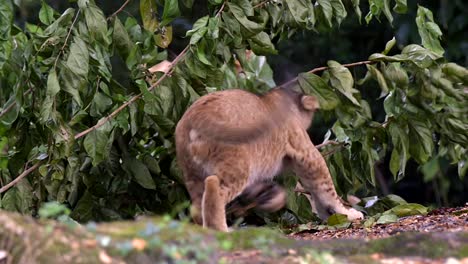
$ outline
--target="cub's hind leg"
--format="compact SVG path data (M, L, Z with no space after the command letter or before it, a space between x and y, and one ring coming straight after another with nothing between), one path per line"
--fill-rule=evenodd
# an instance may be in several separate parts
M205 186L202 202L202 206L203 226L226 232L228 231L226 219L226 205L236 196L241 192L248 180L248 175L242 170L237 170L231 166L221 166L222 168L229 167L230 171L219 172L218 174L207 177L204 182Z
M202 208L203 226L217 230L227 232L228 230L226 221L225 210L226 196L221 188L219 179L217 175L213 175L206 178L204 182L205 185L202 202Z

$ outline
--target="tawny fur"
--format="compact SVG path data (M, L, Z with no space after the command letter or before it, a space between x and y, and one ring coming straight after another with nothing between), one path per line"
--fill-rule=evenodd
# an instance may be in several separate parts
M271 179L282 171L285 166L291 167L298 176L305 189L310 192L315 204L315 210L323 220L334 213L346 214L350 220L362 218L363 214L351 208L346 208L341 202L336 192L329 172L324 159L312 143L306 131L311 124L313 113L318 109L318 103L315 97L304 95L285 88L276 88L261 96L235 89L211 93L200 98L188 109L176 127L176 141L177 161L183 172L186 186L192 201L192 216L195 222L207 227L227 232L225 205L235 198L247 187L257 182Z

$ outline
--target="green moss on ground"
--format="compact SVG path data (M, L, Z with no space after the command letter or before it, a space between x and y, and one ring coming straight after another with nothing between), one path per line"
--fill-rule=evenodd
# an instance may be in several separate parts
M292 240L270 229L262 228L250 228L228 233L219 233L186 223L171 220L163 217L145 218L134 221L123 221L99 224L70 225L51 220L39 220L13 213L0 211L0 250L5 251L12 262L35 263L115 263L119 262L134 263L153 263L161 261L183 263L229 262L244 263L257 263L260 259L272 263L291 263L303 261L310 263L329 263L331 258L338 263L347 261L372 263L372 255L376 253L387 256L415 256L438 259L452 257L461 258L468 257L468 233L406 233L387 238L367 241L360 239L338 239L319 241Z

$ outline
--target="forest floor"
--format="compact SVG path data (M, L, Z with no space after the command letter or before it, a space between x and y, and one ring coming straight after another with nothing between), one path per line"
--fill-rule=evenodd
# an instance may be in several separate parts
M428 263L459 264L468 264L468 242L467 238L468 230L468 202L464 207L435 209L426 215L418 215L403 217L396 222L387 224L377 224L371 227L363 227L363 223L353 223L350 227L341 229L318 230L313 228L290 234L288 237L298 241L302 241L306 244L311 242L311 247L317 246L323 250L323 245L318 243L339 244L336 248L324 246L331 252L330 256L323 256L318 263L379 263L394 264L401 263L424 264ZM300 259L294 258L296 251L292 250L284 253L282 258L271 259L259 250L236 251L225 256L228 263L316 263L316 257L310 262L304 259L302 254ZM445 248L438 243L441 241L445 242L460 250L458 257L451 256L448 251L444 252ZM360 250L355 247L356 242L363 247L369 247L376 246L377 250ZM429 249L426 256L423 249L426 245ZM355 257L356 251L358 255L366 255L366 258ZM340 242L350 242L351 248L346 243L339 246ZM441 254L435 254L436 251L442 251ZM390 243L379 243L386 240ZM387 238L397 238L391 241ZM342 255L337 258L331 256ZM432 250L434 255L430 256ZM460 238L463 233L463 239Z
M299 227L301 231L286 235L271 228L249 227L226 233L216 232L186 222L173 220L169 217L145 217L133 220L98 223L78 224L66 216L59 220L34 218L16 213L0 211L0 263L48 263L53 264L76 263L137 263L141 264L152 263L243 263L247 264L268 263L286 263L339 264L344 263L369 264L398 264L402 263L421 264L435 263L439 264L468 264L468 204L462 207L436 209L425 215L416 215L399 218L396 222L385 224L369 224L369 218L364 222L341 228L312 224Z

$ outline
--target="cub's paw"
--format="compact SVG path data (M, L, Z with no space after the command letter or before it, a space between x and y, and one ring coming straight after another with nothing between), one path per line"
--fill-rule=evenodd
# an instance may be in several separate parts
M346 214L349 221L353 221L355 220L362 219L364 218L363 213L353 208L349 208L345 214Z

